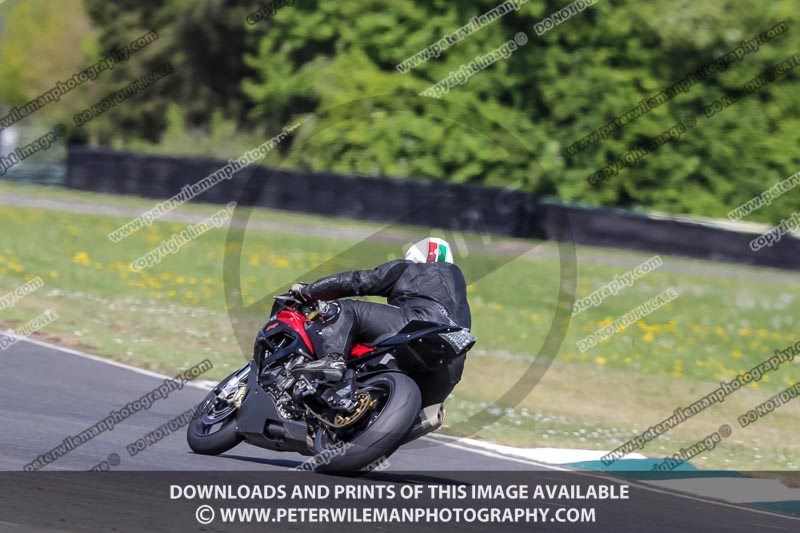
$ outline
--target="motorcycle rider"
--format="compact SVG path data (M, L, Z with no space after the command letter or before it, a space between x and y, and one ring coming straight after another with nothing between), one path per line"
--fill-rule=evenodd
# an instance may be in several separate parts
M390 261L373 269L345 272L322 278L310 284L299 283L294 285L290 292L294 298L305 303L334 300L320 306L320 320L313 321L308 330L315 351L321 358L297 369L297 373L312 376L322 376L333 381L341 379L346 369L345 359L356 342L371 343L396 334L411 321L418 320L455 325L467 329L471 328L471 317L466 295L466 283L462 272L454 263L450 246L444 239L426 238L411 246L402 260ZM460 380L467 354L462 353L445 367L415 378L422 393L423 407L443 402ZM343 299L350 296L382 296L387 298L388 305L357 300Z

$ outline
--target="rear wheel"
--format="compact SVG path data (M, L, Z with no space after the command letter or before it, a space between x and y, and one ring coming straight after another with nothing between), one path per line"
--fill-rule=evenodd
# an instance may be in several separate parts
M312 450L317 458L316 470L320 472L337 473L356 472L371 464L387 458L397 449L411 429L419 414L421 406L421 393L415 382L406 375L395 372L387 372L369 378L363 384L364 388L369 387L368 411L358 418L353 424L341 429L335 429L324 426L316 432Z
M200 405L197 413L188 425L187 434L187 441L191 449L196 453L208 455L216 455L226 452L240 443L242 439L235 431L235 420L238 409L233 402L233 398L240 386L246 382L246 369L250 370L248 366L233 374L221 382L213 391L209 393Z

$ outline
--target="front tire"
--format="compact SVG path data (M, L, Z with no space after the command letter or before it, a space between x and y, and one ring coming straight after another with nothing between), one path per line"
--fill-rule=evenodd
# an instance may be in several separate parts
M337 449L337 445L342 445L330 438L328 430L317 430L314 440L312 450L316 458L325 458L316 466L316 471L327 473L351 473L356 472L378 460L388 458L401 444L411 429L419 414L421 407L421 393L415 382L406 375L395 372L387 372L369 378L363 382L365 386L378 387L386 391L388 395L381 409L364 430L351 440L347 440L343 448Z

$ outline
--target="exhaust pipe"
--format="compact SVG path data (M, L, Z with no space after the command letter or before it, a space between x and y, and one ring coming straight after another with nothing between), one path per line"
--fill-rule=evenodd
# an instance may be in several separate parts
M417 439L439 428L444 422L446 410L443 404L439 403L426 407L420 411L418 419L401 445Z

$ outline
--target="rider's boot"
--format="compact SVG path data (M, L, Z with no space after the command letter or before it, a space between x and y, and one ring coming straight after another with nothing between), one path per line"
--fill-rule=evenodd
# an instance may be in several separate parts
M341 380L346 370L345 358L342 354L334 353L296 368L292 370L292 374L305 376L310 379L325 379L329 381L337 381Z

